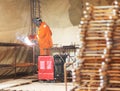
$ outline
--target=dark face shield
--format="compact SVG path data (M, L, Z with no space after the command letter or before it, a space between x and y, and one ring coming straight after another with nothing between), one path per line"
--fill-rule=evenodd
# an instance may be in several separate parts
M41 19L35 18L32 20L34 24L38 27L39 27L42 21Z

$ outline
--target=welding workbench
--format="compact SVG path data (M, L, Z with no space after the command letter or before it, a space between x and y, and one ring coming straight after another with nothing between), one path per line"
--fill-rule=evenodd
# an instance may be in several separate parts
M17 67L25 67L34 66L34 60L32 60L31 64L30 62L28 63L18 63L16 62L17 58L17 53L15 53L15 59L13 64L0 64L0 69L9 68L7 69L13 68L14 69L15 77L16 79L16 75L17 71L16 73L17 69L16 71ZM15 50L19 47L28 47L26 45L18 43L8 43L0 42L0 47L14 47L14 51Z
M74 52L74 55L75 57L76 49L80 48L75 46L76 45L66 45L68 46L55 47L50 48L49 50L52 51L58 52L60 54L65 53L70 54L70 52Z

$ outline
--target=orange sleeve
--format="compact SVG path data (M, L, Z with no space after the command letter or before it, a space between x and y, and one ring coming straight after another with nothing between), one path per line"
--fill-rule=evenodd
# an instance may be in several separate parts
M44 25L45 27L45 23L41 23L40 28L39 26L38 34L39 38L43 38L44 37L46 33L45 29Z

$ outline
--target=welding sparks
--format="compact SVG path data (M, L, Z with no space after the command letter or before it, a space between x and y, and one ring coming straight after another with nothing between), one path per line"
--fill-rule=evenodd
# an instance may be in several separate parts
M16 37L17 37L17 40L19 40L25 44L31 46L36 44L32 42L28 37L29 36L24 35L20 35L20 33L18 37L18 33Z
M35 44L31 42L28 37L25 37L24 42L25 44L29 45L33 45Z

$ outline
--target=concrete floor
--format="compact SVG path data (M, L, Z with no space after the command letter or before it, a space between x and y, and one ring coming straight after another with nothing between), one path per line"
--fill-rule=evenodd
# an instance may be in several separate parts
M17 79L1 79L0 82L0 91L66 91L65 87L65 83L63 82L55 82L57 83L51 82L52 83L48 82L50 83L46 82L40 82L38 79L38 77L36 73L35 75L22 77ZM67 91L69 91L74 87L72 82L68 82L70 83L67 83Z
M66 91L65 88L65 84L63 83L46 83L34 82L30 83L32 84L28 84L14 87L7 88L3 91ZM67 91L70 91L73 87L72 83L68 83L67 87Z

